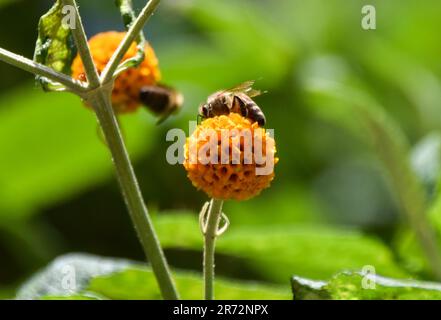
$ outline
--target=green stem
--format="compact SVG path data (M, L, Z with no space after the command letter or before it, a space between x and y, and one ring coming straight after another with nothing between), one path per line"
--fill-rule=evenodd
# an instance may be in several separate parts
M81 18L79 14L78 8L75 0L63 0L63 5L69 5L73 7L75 11L75 15L76 27L71 29L75 42L77 48L83 64L90 87L94 89L100 86L100 82L98 72L94 63L87 40L87 37L85 33Z
M112 107L111 96L113 81L107 82L102 82L99 77L91 55L87 40L75 0L63 0L65 4L72 5L75 9L77 28L72 30L77 47L85 68L86 73L91 89L87 94L82 96L94 109L106 140L107 145L111 153L119 184L132 221L145 253L150 262L161 292L164 299L174 300L178 299L178 294L170 272L169 268L146 207L132 166ZM134 32L137 30L130 30L129 34Z
M0 61L4 61L4 62L19 68L25 71L38 75L46 77L52 80L60 83L70 89L74 92L79 93L84 92L88 89L80 83L82 82L73 80L70 76L60 73L48 67L4 49L0 47Z
M204 258L203 266L204 270L205 296L206 300L214 300L214 288L215 266L215 246L217 235L217 233L222 213L223 200L212 199L209 209L207 220L205 227L204 242Z
M135 21L129 29L125 37L113 55L103 71L101 78L101 83L106 83L112 80L113 76L125 54L137 37L145 24L151 16L161 0L150 0L143 9Z
M175 300L179 298L166 260L147 210L132 166L121 135L116 118L114 114L110 99L110 92L106 95L101 92L95 95L90 97L89 102L93 105L95 110L109 149L111 152L119 183L132 221L145 253L149 260L164 299Z
M111 104L111 96L113 81L104 82L100 81L90 50L75 0L63 0L64 4L74 6L77 26L72 32L80 55L84 65L89 85L85 86L69 77L38 63L0 48L0 60L32 73L42 76L65 85L70 91L79 95L93 106L112 156L121 190L131 218L145 253L151 264L163 297L172 300L179 299L178 294L167 263L147 210L132 166ZM134 27L130 29L126 37L126 42L136 37L143 25L151 14L159 1L151 0L144 9L142 15L135 23ZM119 51L118 55L125 55L125 45ZM118 57L115 57L114 62L118 63ZM114 76L109 76L112 81Z

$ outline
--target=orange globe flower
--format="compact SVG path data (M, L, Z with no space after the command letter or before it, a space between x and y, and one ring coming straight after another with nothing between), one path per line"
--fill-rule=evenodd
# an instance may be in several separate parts
M261 191L269 186L274 177L274 166L279 160L275 157L276 151L275 142L264 129L259 127L258 124L236 113L205 119L187 140L185 147L185 155L184 166L188 173L188 177L196 188L204 191L209 197L224 200L232 199L239 200L246 200L258 195Z
M136 68L131 68L125 71L118 76L115 81L112 93L112 103L116 113L125 113L135 111L141 104L139 98L141 87L148 85L154 85L159 81L161 76L158 64L158 60L152 48L148 45L145 46L145 60ZM101 73L125 36L125 32L108 31L108 32L100 33L92 37L89 41L90 50L98 72ZM72 66L72 75L76 80L86 81L84 66L79 55L74 60ZM124 56L123 61L135 56L137 52L136 43L133 43L127 52Z

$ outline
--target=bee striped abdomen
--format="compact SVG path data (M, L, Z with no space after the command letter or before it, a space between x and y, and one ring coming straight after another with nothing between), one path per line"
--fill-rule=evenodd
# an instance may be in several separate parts
M260 108L250 97L245 94L241 94L238 96L243 103L244 105L244 109L247 111L245 116L242 111L242 115L247 117L251 120L257 122L260 126L264 126L266 122L266 119L264 114Z
M257 122L261 127L265 126L266 120L264 113L261 110L254 102L253 104L248 106L248 117L253 120Z

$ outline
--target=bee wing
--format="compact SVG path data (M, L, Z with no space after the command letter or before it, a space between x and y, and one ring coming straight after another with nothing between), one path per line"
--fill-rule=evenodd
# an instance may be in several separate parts
M165 121L175 110L171 108L163 114L162 113L161 117L157 120L156 125L159 125Z
M250 80L244 82L229 89L228 89L224 91L237 92L246 92L254 89L252 89L253 84L254 86L255 80Z
M244 93L251 98L254 97L258 96L265 93L267 93L260 90L254 89L252 88L255 82L255 80L251 80L244 82L232 88L226 90L223 92L240 93Z
M254 97L267 93L267 91L264 91L253 89L252 88L248 91L244 93L250 97L250 98Z
M213 97L214 97L222 95L228 93L245 93L251 90L253 90L252 87L253 86L255 81L254 80L250 80L242 83L231 88L222 90L215 93L210 96Z

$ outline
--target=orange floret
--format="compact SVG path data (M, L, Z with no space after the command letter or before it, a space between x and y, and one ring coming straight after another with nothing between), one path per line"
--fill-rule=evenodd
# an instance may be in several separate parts
M158 60L152 48L148 45L145 46L145 60L136 68L130 68L118 76L115 82L112 94L112 101L115 112L120 113L133 112L140 106L139 95L140 90L143 86L156 84L160 79L160 72L158 64ZM94 36L88 41L93 59L99 73L103 71L106 65L124 37L126 32L109 31L109 32L100 33ZM72 66L72 75L75 79L86 81L84 66L79 55L74 60ZM135 56L137 51L136 44L134 42L124 56L123 61Z
M261 191L269 186L274 177L274 166L279 160L275 157L276 151L274 139L269 136L264 129L259 127L257 123L253 123L248 119L236 113L205 119L187 140L185 147L185 155L184 166L188 173L188 177L196 188L203 190L210 198L224 199L246 200L258 195ZM257 170L267 168L265 174ZM208 164L207 159L211 159ZM237 159L236 163L232 159ZM263 146L259 149L258 145ZM212 154L215 149L216 153ZM257 153L261 154L260 158Z

